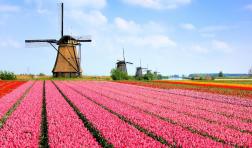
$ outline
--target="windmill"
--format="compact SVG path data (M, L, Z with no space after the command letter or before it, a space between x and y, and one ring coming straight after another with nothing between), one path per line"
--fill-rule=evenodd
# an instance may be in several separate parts
M156 76L161 73L157 71L155 71L152 73Z
M151 71L153 71L149 69L147 64L146 74L151 74Z
M116 69L121 71L127 73L127 69L126 64L134 64L130 62L126 62L124 52L124 48L123 50L123 60L118 60L116 64Z
M136 72L135 76L138 77L142 77L143 75L143 70L147 70L147 68L143 68L141 65L141 59L140 62L140 66L138 67L136 67Z
M45 43L50 45L57 51L57 55L53 70L52 71L54 77L78 77L82 75L81 62L81 43L84 42L92 42L91 37L85 36L87 37L81 37L75 38L69 35L64 35L64 5L65 4L61 3L61 38L58 40L54 39L30 40L25 40L26 45L33 44L43 44ZM78 54L77 51L77 46L79 49Z
M147 70L147 74L151 74L151 71L153 70Z

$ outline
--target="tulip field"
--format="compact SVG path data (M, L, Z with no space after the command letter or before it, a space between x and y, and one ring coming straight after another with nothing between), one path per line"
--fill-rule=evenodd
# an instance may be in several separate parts
M6 82L0 80L0 92L9 86L12 90L0 96L0 146L3 147L156 147L232 147L252 147L252 99L248 97L229 95L185 89L175 88L164 89L155 87L142 86L135 84L118 83L110 81L48 81Z

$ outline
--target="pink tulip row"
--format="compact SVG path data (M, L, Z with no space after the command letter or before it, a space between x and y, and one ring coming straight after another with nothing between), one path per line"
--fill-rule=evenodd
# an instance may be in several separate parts
M85 84L85 88L89 88L102 93L103 94L110 97L122 102L126 103L129 105L134 106L140 109L141 110L145 110L153 113L162 117L168 118L173 120L173 121L177 122L182 125L186 125L190 127L218 138L222 139L231 144L234 144L251 146L252 142L252 137L250 134L244 133L239 132L236 130L231 129L222 127L222 126L210 124L208 122L186 116L187 115L180 114L175 111L162 108L151 105L153 104L144 103L140 101L132 99L131 98L119 95L115 95L115 94L110 92L103 89L99 89L98 87L92 88L92 86L86 85Z
M8 111L17 101L25 92L32 84L34 82L27 82L16 89L14 90L10 93L4 96L0 99L0 120Z
M1 147L39 147L40 129L41 118L42 98L42 93L43 83L41 82L36 82L29 93L27 95L21 103L17 108L10 116L6 122L0 130L0 143Z
M230 96L213 94L209 93L192 91L187 90L173 89L171 90L169 90L165 93L170 93L172 94L186 96L201 100L205 100L209 102L215 102L223 108L230 109L235 109L239 112L246 112L252 114L252 108L251 103L252 101L245 98L241 98ZM229 100L227 99L228 97L232 98L236 98L236 100L234 99ZM223 101L221 100L223 97ZM251 118L252 116L248 116ZM242 102L239 102L240 101Z
M149 88L140 86L129 85L110 83L102 83L107 85L105 86L113 86L113 88L118 89L117 85L119 85L121 90L126 90L128 91L133 90L137 91L138 94L148 94L148 96L153 97L157 99L166 100L174 102L179 104L183 104L187 106L190 106L194 108L198 108L198 109L207 111L211 112L215 112L215 113L224 115L240 119L243 119L252 120L252 114L247 114L251 112L247 107L236 106L228 104L201 99L196 99L192 97L172 94L165 92L167 90ZM179 90L182 91L184 90ZM209 96L211 95L210 93Z
M174 144L175 142L177 146L188 147L222 147L223 145L224 144L220 143L213 141L213 140L203 136L191 133L191 132L184 128L167 122L156 118L152 116L130 106L111 99L107 97L100 95L106 92L105 91L105 90L98 89L88 84L84 83L78 83L82 85L80 86L74 84L68 83L64 84L72 87L80 91L94 100L100 103L114 111L128 118L128 119L144 128L149 130L166 139L169 143ZM99 93L93 93L95 92L88 90L90 89L99 91ZM120 96L112 96L116 98Z
M229 96L217 94L213 94L205 92L200 92L189 90L183 90L183 91L175 89L171 89L173 90L169 90L166 92L173 93L183 95L189 96L192 97L197 97L210 100L213 101L221 102L234 105L248 107L252 107L252 101L249 99L237 97L233 96Z
M238 120L210 112L205 112L196 108L191 108L182 104L178 103L176 103L176 104L166 101L171 98L167 98L167 100L163 99L161 99L165 97L159 96L160 100L147 95L140 95L138 94L138 90L135 89L131 90L129 88L124 91L121 91L125 89L118 89L118 85L116 88L116 86L111 88L107 87L107 85L104 85L99 88L104 90L104 89L108 91L113 92L118 95L127 96L135 100L139 100L139 101L148 103L158 107L166 108L171 109L177 112L198 118L204 119L211 122L222 125L222 126L227 127L234 128L238 130L243 130L250 131L252 134L252 124L248 123L240 122L242 121ZM176 100L183 97L184 96L177 96ZM98 87L100 85L95 83L94 87ZM92 85L92 83L89 84Z
M48 144L52 147L77 147L81 146L88 147L100 147L96 141L89 132L84 126L84 125L77 115L74 111L64 99L53 84L49 81L47 81L45 85L46 85L46 107L47 111L48 133L48 140L49 138Z
M63 92L77 107L86 118L97 128L106 139L116 147L135 147L139 146L144 147L164 147L164 145L163 145L157 141L149 137L143 133L134 128L127 123L121 120L115 115L112 114L106 110L105 110L96 104L92 102L85 97L82 96L59 82L57 82L57 84Z

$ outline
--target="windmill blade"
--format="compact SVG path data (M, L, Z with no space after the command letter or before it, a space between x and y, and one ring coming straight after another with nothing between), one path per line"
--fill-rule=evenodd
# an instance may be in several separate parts
M124 47L123 49L123 58L125 62L125 58Z
M57 42L57 40L53 39L45 39L43 40L25 40L25 47L31 48L34 47L50 47L51 46L50 43L52 44L56 44Z
M65 4L61 3L59 5L60 11L59 9L60 14L59 12L60 16L60 29L61 37L65 36L64 35L64 5Z
M131 62L125 62L128 64L134 64Z
M25 43L30 43L39 42L37 43L42 42L53 43L57 43L57 40L55 39L39 39L37 40L25 40Z
M86 35L84 36L72 36L77 40L91 40L91 35Z
M92 42L92 40L90 39L86 39L88 40L76 40L79 42Z

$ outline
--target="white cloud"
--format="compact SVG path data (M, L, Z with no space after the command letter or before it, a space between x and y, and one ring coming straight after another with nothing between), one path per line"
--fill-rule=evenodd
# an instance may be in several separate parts
M213 39L212 44L214 48L223 49L229 48L229 47L228 43L224 42L225 41L214 40Z
M193 24L187 23L183 24L182 24L179 26L183 29L188 30L195 30L196 28Z
M183 5L185 5L190 4L192 0L122 0L126 3L133 5L140 6L146 8L161 10L162 9L175 9Z
M117 28L123 31L130 32L135 32L135 33L140 31L141 27L140 29L140 25L139 25L133 21L132 20L128 21L120 17L116 17L114 20L114 23Z
M202 53L205 54L209 52L209 49L206 48L201 46L201 45L194 44L193 46L192 44L191 50L198 53Z
M245 6L245 9L251 11L252 11L252 4L249 4Z
M64 2L67 6L76 8L87 7L97 9L101 9L105 7L107 3L107 1L105 0L62 0L62 2Z
M207 38L213 38L217 36L213 33L201 33L201 36Z
M18 12L20 9L20 7L13 5L4 4L0 4L0 12Z
M132 20L127 20L123 18L119 17L116 17L114 20L114 24L116 28L124 33L131 34L150 34L164 34L166 32L166 28L162 25L157 22L151 21L150 21L146 23L140 24Z
M14 48L15 49L23 47L22 46L22 44L20 42L10 38L9 38L2 39L2 42L0 42L0 48L3 49L7 50L8 49L13 49Z
M89 12L85 12L80 10L73 10L68 13L68 15L73 19L77 21L75 22L81 23L85 23L90 25L99 26L106 24L108 20L107 21L107 17L103 15L100 11L96 10L93 10Z
M176 42L172 40L167 36L163 35L154 35L152 36L148 36L143 38L144 43L148 46L149 45L150 45L155 48L171 47L175 47L176 46Z
M116 33L121 37L117 40L119 44L130 45L134 46L138 48L148 48L157 49L170 47L174 47L177 45L176 42L171 39L166 35L165 34L165 30L163 26L156 22L152 21L146 22L148 23L139 24L134 21L130 20L126 20L120 17L118 17L114 19L114 24L113 26L120 31Z
M237 29L237 26L220 25L219 25L214 25L210 26L206 26L199 29L198 30L198 31L202 37L210 38L214 38L220 33L232 30L233 29Z
M212 47L216 50L217 50L225 52L231 52L232 50L229 44L226 42L218 40L213 40L212 43Z
M168 36L164 35L149 35L147 36L128 36L120 38L119 43L133 46L138 48L145 49L159 49L163 48L176 47L177 45L175 41L171 40Z
M207 26L200 29L201 34L202 33L217 32L229 30L230 29L235 27L232 26L218 25L214 26Z
M37 6L37 13L41 14L45 14L49 13L49 10L45 9L43 5L44 5L43 1L41 0L36 0Z

